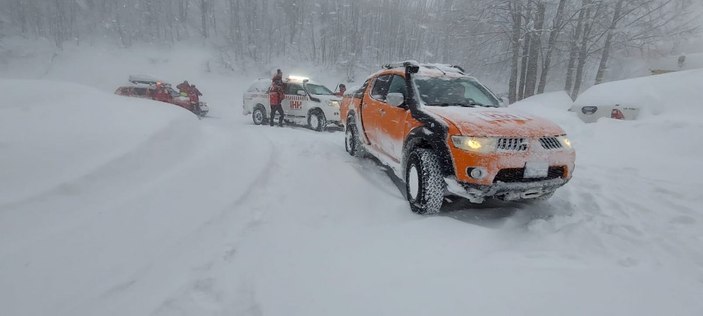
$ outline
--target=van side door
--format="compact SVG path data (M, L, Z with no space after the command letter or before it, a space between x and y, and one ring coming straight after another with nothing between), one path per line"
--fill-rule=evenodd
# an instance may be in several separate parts
M295 83L289 83L291 82L285 84L285 97L281 103L282 106L286 115L296 116L301 117L305 117L307 113L306 112L304 104L307 100L307 96L299 95L297 91L305 91L302 85Z

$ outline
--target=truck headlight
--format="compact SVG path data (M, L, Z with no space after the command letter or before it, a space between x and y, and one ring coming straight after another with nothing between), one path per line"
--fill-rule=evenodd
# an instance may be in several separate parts
M328 105L330 106L338 109L340 107L340 103L338 101L332 100L333 101L329 101Z
M467 151L484 153L495 152L497 143L497 138L487 137L481 137L459 136L452 136L451 139L455 147Z
M572 145L570 141L566 136L567 135L561 135L563 136L558 136L557 138L564 148L572 149Z

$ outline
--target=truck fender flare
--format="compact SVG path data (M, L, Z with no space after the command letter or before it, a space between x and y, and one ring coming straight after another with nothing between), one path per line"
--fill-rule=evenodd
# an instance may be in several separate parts
M356 114L356 109L350 109L348 112L346 119L346 123L347 127L350 124L355 124L358 134L362 139L359 139L365 144L369 144L369 141L364 130L363 123L362 119L358 117L357 112Z
M439 158L442 175L446 177L450 176L454 176L454 166L450 151L447 144L446 136L446 132L440 133L431 130L424 126L418 126L410 131L404 143L402 156L401 169L405 170L407 158L411 152L417 148L425 148L430 149L437 154L438 158Z

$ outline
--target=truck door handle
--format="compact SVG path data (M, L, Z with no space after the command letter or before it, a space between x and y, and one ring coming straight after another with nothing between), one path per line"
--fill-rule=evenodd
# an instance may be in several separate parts
M381 116L384 116L385 114L385 110L381 109L379 109L379 112Z

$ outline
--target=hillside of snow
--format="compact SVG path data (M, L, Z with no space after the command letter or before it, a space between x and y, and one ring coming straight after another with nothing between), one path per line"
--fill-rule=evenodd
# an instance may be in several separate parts
M411 214L397 180L375 161L354 159L345 152L343 132L331 131L319 133L300 127L253 126L250 117L241 116L242 94L261 72L230 74L206 71L200 62L185 65L181 53L160 53L163 63L149 63L150 50L139 52L109 52L114 64L59 55L43 72L4 72L0 91L10 91L0 106L0 274L0 315L623 315L703 315L703 199L699 192L703 182L699 159L703 151L703 124L683 113L698 113L700 99L678 95L676 106L636 121L601 120L587 125L570 112L571 100L563 93L548 93L514 104L510 108L551 118L565 128L577 151L575 177L548 201L534 204L496 202L480 206L455 202L437 217ZM185 79L197 84L210 106L212 115L202 120L173 105L112 95L113 90L134 70L175 81ZM689 87L703 78L699 71L666 78L669 84ZM622 86L617 85L602 93L616 95ZM328 74L327 83L342 78Z

